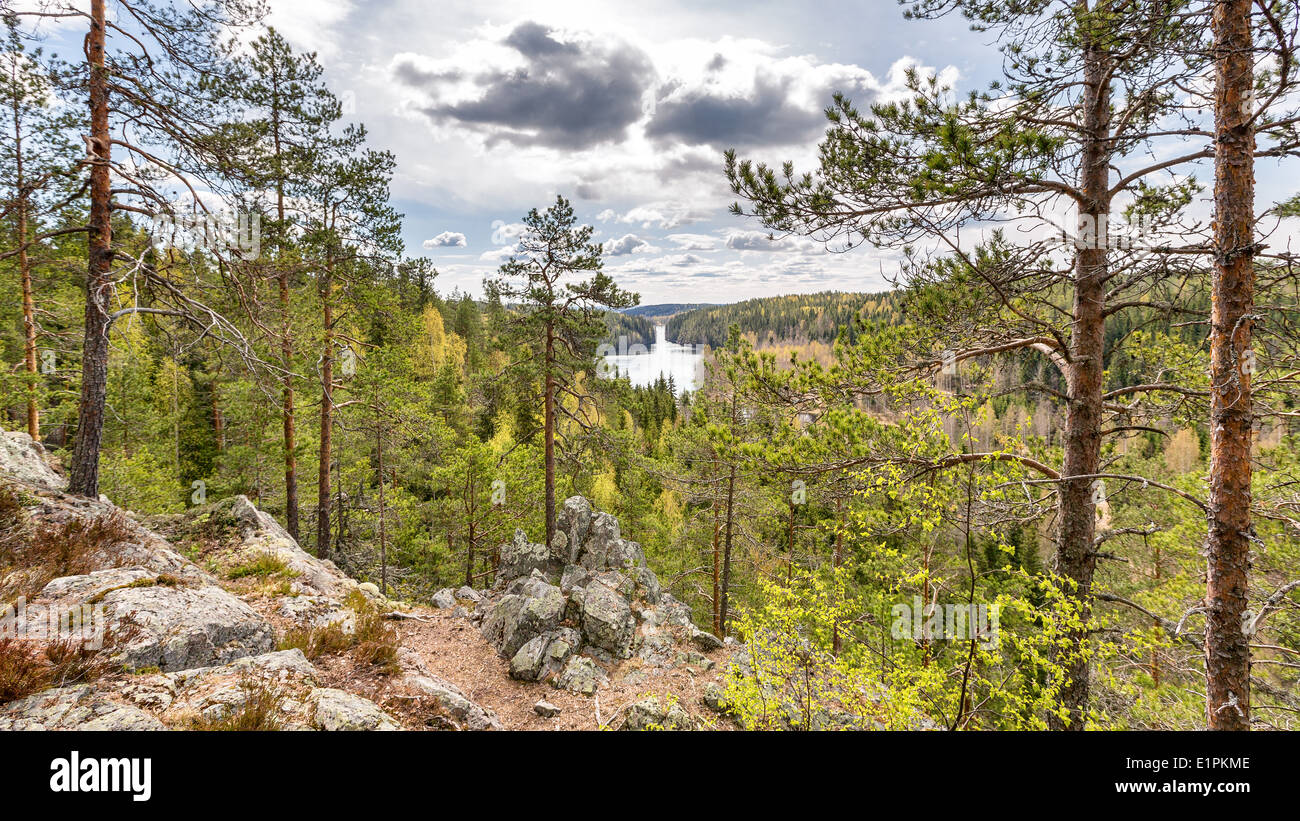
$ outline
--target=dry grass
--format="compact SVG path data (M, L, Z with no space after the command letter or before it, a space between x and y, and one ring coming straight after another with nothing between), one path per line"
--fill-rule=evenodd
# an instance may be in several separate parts
M123 631L106 631L103 647L96 649L77 639L66 638L45 642L0 637L0 705L47 689L91 682L121 670L121 662L114 660L114 649L129 638Z
M240 680L240 687L243 697L240 705L223 718L218 719L192 718L187 729L202 731L276 731L282 729L282 720L284 694L274 685L246 674Z
M59 523L32 523L24 510L20 494L10 486L0 484L0 577L7 577L0 591L0 600L11 602L19 597L34 598L46 584L58 577L84 574L102 568L103 551L119 543L131 541L135 535L124 513L119 509L89 519L74 519Z
M346 629L343 622L334 622L321 626L290 629L279 642L279 650L299 648L309 660L316 660L324 656L350 652L357 661L374 666L386 673L395 673L399 671L397 656L401 641L400 634L396 627L384 617L384 613L360 592L352 591L344 602L354 615L350 630Z

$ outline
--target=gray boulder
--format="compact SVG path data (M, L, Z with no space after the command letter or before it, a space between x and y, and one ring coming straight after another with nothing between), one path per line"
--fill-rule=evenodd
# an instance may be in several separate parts
M28 485L47 490L62 491L68 483L49 466L45 449L40 443L35 441L26 433L0 430L0 474Z
M21 730L81 730L85 731L102 730L166 730L165 726L156 718L138 707L116 701L111 693L97 690L91 685L77 685L46 691L11 702L0 708L0 731Z
M590 696L595 693L599 685L607 680L605 673L593 660L585 656L573 656L555 682L556 686L580 695Z
M549 631L534 637L524 644L511 659L510 668L510 677L527 681L544 681L559 673L580 643L578 632L567 627L554 631Z
M165 672L221 664L243 657L272 651L275 639L271 625L247 604L215 585L192 587L137 567L111 569L50 581L40 598L52 600L64 607L76 604L102 605L105 621L127 639L121 649L123 663L131 668L157 667Z
M310 693L309 702L313 711L313 725L319 729L327 731L388 731L400 729L400 725L371 701L346 691L332 688L317 688Z
M636 624L627 600L616 591L603 584L595 583L587 586L582 597L582 610L581 621L583 637L588 644L606 650L620 658L629 658Z
M508 588L506 594L489 608L480 628L486 638L508 658L512 658L530 639L559 626L565 607L565 599L558 587L550 584L535 570L534 575L518 580Z
M692 639L698 648L707 652L724 647L723 641L711 633L701 630L697 630L692 635Z
M451 588L444 588L437 591L432 598L432 604L439 609L453 609L457 604L455 595Z
M624 730L695 730L695 720L681 706L674 702L664 706L658 698L652 696L636 702L629 707L624 720L619 729Z
M511 542L501 546L497 577L500 582L508 582L530 575L534 570L546 571L551 566L549 550L545 544L530 543L522 529L517 529Z

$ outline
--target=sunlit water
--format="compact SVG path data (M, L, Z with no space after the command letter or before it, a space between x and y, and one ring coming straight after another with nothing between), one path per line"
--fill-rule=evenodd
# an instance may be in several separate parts
M643 386L652 384L661 374L666 378L672 377L678 393L695 390L702 375L702 355L696 352L693 346L686 346L666 341L664 325L657 325L655 331L656 339L649 351L644 351L644 346L628 347L623 351L603 357L608 369L608 375L626 375L634 385Z

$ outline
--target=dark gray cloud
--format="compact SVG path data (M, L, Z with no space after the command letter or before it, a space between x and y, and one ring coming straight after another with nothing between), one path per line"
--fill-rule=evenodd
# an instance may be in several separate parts
M396 79L405 85L416 87L420 87L439 82L457 82L463 78L463 74L458 70L434 71L422 67L413 60L408 58L396 60L392 68L393 73Z
M527 21L517 26L503 42L518 51L526 57L535 58L560 54L576 55L580 52L575 44L560 42L552 37L553 30L535 22Z
M454 121L488 133L490 140L568 149L585 149L602 143L622 141L628 127L642 116L642 95L654 83L655 71L649 56L639 49L618 41L591 41L565 42L557 38L555 30L527 21L517 26L503 41L525 58L526 66L511 70L485 70L468 78L480 91L476 99L453 103L434 102L422 110L436 122ZM424 89L436 100L440 78L413 66L395 68L395 78L408 85Z
M824 114L801 107L791 100L790 81L758 79L750 96L719 96L704 88L676 95L677 88L670 84L660 89L655 113L647 127L647 136L658 140L724 146L781 145L804 142L815 138L826 126Z

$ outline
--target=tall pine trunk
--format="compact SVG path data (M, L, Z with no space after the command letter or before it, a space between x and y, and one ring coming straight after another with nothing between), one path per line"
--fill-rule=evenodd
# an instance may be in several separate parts
M713 514L712 545L712 628L715 635L721 635L720 594L721 582L721 566L720 535L721 529L720 500L715 492L712 502Z
M27 251L28 224L27 219L27 198L25 192L19 194L17 221L18 225L18 260L21 278L24 333L24 364L30 381L27 388L26 419L28 433L34 441L40 441L39 408L37 398L37 384L38 374L36 348L37 335L34 313L34 302L30 263ZM21 193L24 185L20 137L17 142L16 157L17 185ZM15 105L15 119L19 113Z
M327 260L320 284L324 335L322 344L320 432L318 476L317 555L322 558L329 558L331 537L330 521L331 511L331 471L332 449L333 329L331 282L332 263Z
M734 505L736 478L737 471L734 463L729 469L727 488L725 526L724 530L722 578L721 583L721 601L719 619L721 632L718 637L725 637L728 631L729 605L734 522Z
M1254 196L1253 157L1255 142L1249 99L1253 83L1252 37L1250 27L1251 0L1221 0L1215 3L1211 22L1215 45L1215 126L1216 130L1214 248L1211 341L1211 466L1207 552L1206 626L1207 726L1215 730L1249 730L1250 721L1250 637L1245 630L1251 525L1252 354L1251 349L1254 290Z
M82 378L77 429L69 480L69 492L90 497L98 496L99 455L103 431L107 383L109 313L109 293L112 262L110 149L108 79L104 58L106 31L105 0L91 0L91 24L85 47L89 68L90 134L88 144L91 161L90 184L90 208L88 224L88 269L82 364Z
M37 338L30 261L28 254L28 217L29 197L26 186L23 150L22 107L19 96L15 94L12 104L15 172L14 185L16 192L17 250L21 284L24 333L24 365L28 378L26 410L26 422L28 434L35 441L40 441L39 410L37 399L37 389L38 375L36 349Z
M553 328L548 324L546 332L544 390L545 507L546 527L546 543L549 547L553 541L556 527L555 459L554 446L556 424L555 419L555 380L554 376L555 360L554 335Z
M476 484L474 480L474 469L478 466L472 461L467 475L468 493L467 553L465 569L465 585L472 587L474 583L473 574L473 567L476 549Z
M282 324L281 337L281 366L284 372L282 379L282 430L285 483L285 510L287 531L295 540L299 540L299 502L296 457L296 432L295 397L292 372L294 354L289 274L282 258L276 258L279 269L277 273L278 293ZM280 111L279 107L280 91L277 83L272 105L273 141L277 172L276 187L277 231L283 237L285 214L284 178L281 160L282 156Z
M385 470L383 447L383 434L382 429L376 426L376 435L377 465L378 477L378 493L379 511L378 530L380 549L381 579L380 590L383 595L387 596L388 575L386 527Z
M1107 270L1107 227L1110 207L1109 182L1109 119L1110 113L1109 60L1102 51L1089 47L1085 52L1083 115L1085 135L1080 170L1083 202L1079 203L1079 239L1075 261L1073 315L1066 377L1068 398L1055 565L1055 571L1073 583L1069 593L1078 603L1080 619L1085 623L1091 615L1093 577L1096 563L1094 478L1099 466L1103 408L1105 297ZM1090 670L1085 654L1087 638L1086 629L1073 630L1063 656L1063 672L1068 679L1059 696L1068 713L1066 719L1053 715L1048 720L1053 729L1082 730L1089 701Z
M282 418L284 468L286 501L286 530L295 540L299 540L299 507L296 456L296 433L295 396L292 373L293 363L293 350L288 271L282 270L278 274L280 310L282 314L281 359L283 371L282 402L281 412Z

